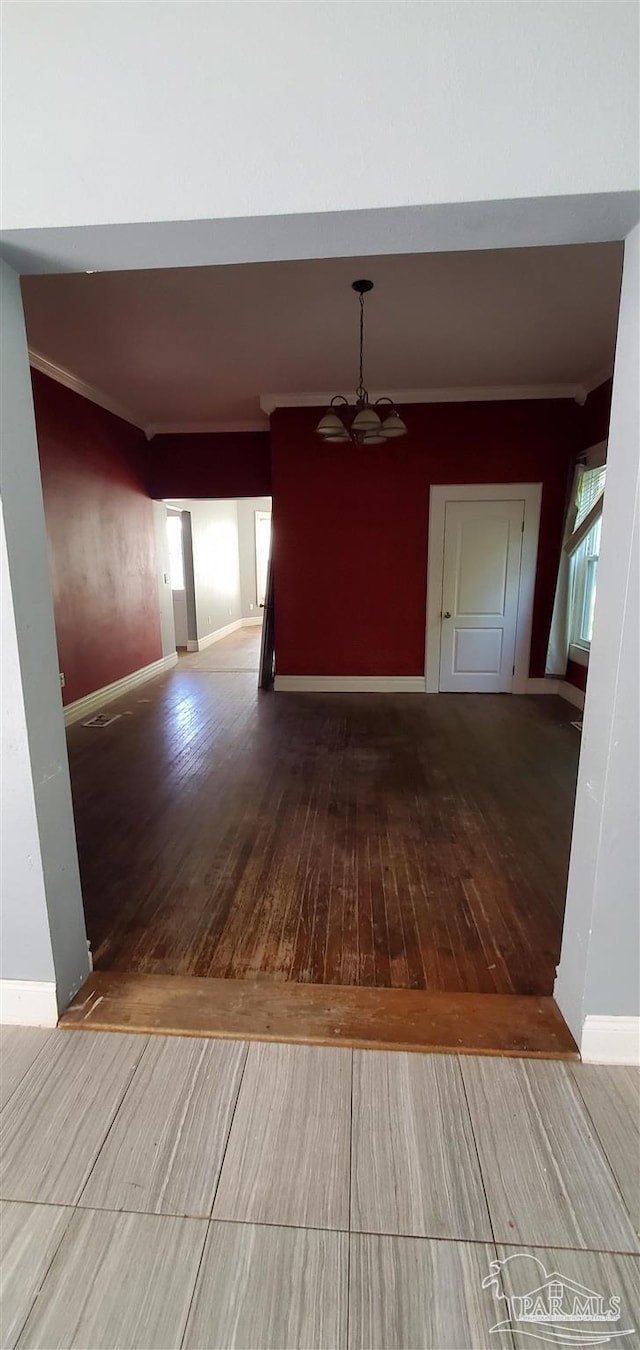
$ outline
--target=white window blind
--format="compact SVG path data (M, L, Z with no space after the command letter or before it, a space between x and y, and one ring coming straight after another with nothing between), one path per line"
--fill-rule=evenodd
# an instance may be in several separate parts
M577 493L576 518L572 534L563 546L565 551L570 557L574 554L601 515L602 510L606 476L606 465L591 469L585 469L579 478Z
M575 525L575 529L579 528L604 490L606 475L606 465L591 469L586 469L581 476L578 489L578 506Z

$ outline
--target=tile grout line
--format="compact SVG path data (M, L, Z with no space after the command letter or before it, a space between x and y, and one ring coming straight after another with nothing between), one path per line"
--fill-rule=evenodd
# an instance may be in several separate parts
M182 1214L124 1209L116 1210L94 1205L81 1208L73 1204L46 1201L16 1200L5 1198L0 1204L27 1206L34 1208L80 1210L81 1214L109 1214L148 1218L160 1221L164 1219L177 1219L209 1226L214 1223L263 1228L278 1228L349 1236L398 1239L402 1241L432 1242L453 1245L492 1246L493 1239L443 1237L430 1234L403 1233L364 1229L354 1230L349 1234L347 1230L328 1227L318 1227L312 1224L300 1225L282 1222L274 1223L268 1221L220 1218L210 1218L201 1214ZM636 1250L616 1248L575 1247L553 1244L552 1251L574 1252L578 1255L593 1255L640 1259L640 1254ZM550 1248L548 1243L528 1243L533 1250L544 1250ZM500 1246L519 1251L522 1247L512 1242L499 1242Z
M75 1206L66 1206L62 1208L69 1208L71 1212L63 1228L59 1241L56 1245L50 1260L41 1276L38 1286L34 1293L26 1314L14 1339L13 1344L17 1348L33 1311L64 1240L65 1239L75 1211ZM19 1202L6 1202L10 1203L21 1203Z
M355 1052L352 1047L351 1052L350 1097L350 1121L349 1154L348 1212L347 1253L346 1280L346 1310L345 1343L348 1350L350 1346L350 1318L351 1284L352 1208L353 1173L353 1129L354 1125L353 1114L353 1104L354 1068Z
M247 1065L251 1042L245 1042L245 1053L237 1088L231 1111L229 1125L220 1163L218 1174L207 1219L208 1223L213 1222L213 1212L232 1132Z
M591 1134L600 1150L613 1179L614 1184L620 1198L623 1210L628 1217L632 1230L637 1233L636 1225L627 1204L626 1199L623 1194L615 1171L597 1125L590 1110L588 1103L579 1085L579 1076L569 1067L567 1075L579 1102L585 1114L588 1123L591 1129Z
M486 1205L492 1236L491 1244L496 1262L499 1260L494 1225L481 1162L472 1112L461 1062L459 1054L456 1058L457 1067L460 1077L470 1125L477 1162L478 1170ZM509 1327L509 1341L513 1350L515 1350L515 1341L513 1329Z
M471 1130L479 1175L481 1183L491 1230L493 1244L497 1254L497 1242L489 1200L481 1161L472 1112L461 1062L460 1056L455 1056L461 1082Z
M49 1033L37 1052L35 1056L11 1091L0 1112L0 1116L2 1115L12 1100L19 1087L23 1084L27 1076L35 1066L41 1056L58 1028L50 1028ZM3 1026L3 1033L10 1029L9 1024ZM1 1058L2 1047L1 1043L2 1037L0 1037L0 1056Z
M589 1143L593 1145L595 1154L601 1158L605 1171L609 1176L618 1197L620 1211L627 1220L630 1229L637 1241L638 1236L611 1164L574 1077L567 1063L563 1063L561 1073L568 1088L568 1093L582 1114ZM524 1077L532 1106L535 1110L536 1116L544 1128L544 1113L536 1098L534 1087L534 1079L527 1066L524 1071ZM637 1242L637 1254L640 1254L640 1246ZM556 1166L555 1154L552 1155L554 1166ZM561 1178L564 1183L564 1176L561 1172Z
M231 1112L229 1126L209 1211L209 1215L205 1218L206 1226L202 1248L191 1293L183 1330L180 1339L179 1346L182 1350L189 1327L197 1289L213 1222L213 1210L231 1135L241 1089L244 1078L250 1045L245 1041L245 1053L236 1093Z
M131 1072L101 1143L73 1204L75 1209L79 1209L79 1203L103 1151L107 1141L113 1129L127 1094L131 1086L150 1044L150 1038L145 1035L145 1042L142 1050Z
M182 1350L189 1326L196 1293L204 1260L211 1229L211 1220L205 1220L206 1224L201 1251L196 1270L186 1315L182 1332L179 1341L179 1350Z

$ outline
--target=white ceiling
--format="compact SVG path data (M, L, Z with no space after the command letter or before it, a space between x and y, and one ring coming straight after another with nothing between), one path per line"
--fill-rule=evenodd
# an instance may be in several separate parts
M69 382L148 429L268 424L259 404L261 396L285 393L294 396L353 391L357 382L358 304L349 284L355 277L371 277L376 287L367 300L365 375L369 388L378 392L429 391L428 397L470 389L587 387L610 372L613 360L623 245L607 244L321 260L165 270L23 277L23 287L29 344L33 352L71 377Z

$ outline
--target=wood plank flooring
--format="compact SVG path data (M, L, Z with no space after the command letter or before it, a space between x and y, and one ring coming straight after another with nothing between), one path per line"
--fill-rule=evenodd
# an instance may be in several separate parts
M235 634L108 707L122 715L105 730L71 726L68 737L84 900L97 971L458 992L549 995L559 952L579 740L568 704L550 697L258 694L255 671L220 669L226 662L252 660L250 645L259 641L259 629Z
M192 671L212 672L223 672L254 671L257 675L259 667L259 658L261 626L257 625L246 629L241 629L214 643L197 654L184 654L180 660L186 662L186 668Z
M577 1047L552 998L516 995L431 993L421 990L375 989L251 981L221 980L195 977L127 975L111 972L94 972L61 1018L60 1025L64 1030L113 1031L208 1037L230 1037L309 1044L452 1053L493 1054L570 1059L577 1058Z

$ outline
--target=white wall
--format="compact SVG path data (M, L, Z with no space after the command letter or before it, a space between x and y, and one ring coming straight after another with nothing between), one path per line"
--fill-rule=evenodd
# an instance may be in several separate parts
M235 500L185 500L175 505L189 513L191 521L197 640L201 640L216 631L241 618L240 574L239 569L237 506Z
M593 640L591 646L562 952L555 992L560 1007L579 1044L590 1018L640 1018L640 853L638 831L640 816L639 763L640 733L638 703L640 684L639 508L640 436L640 230L638 226L626 242L608 450L607 475ZM636 1055L640 1054L640 1022L635 1033Z
M191 220L625 191L637 187L637 9L634 3L560 3L306 4L9 4L1 7L4 32L4 225L6 229L116 222Z
M156 550L159 608L163 657L175 652L177 642L174 618L174 610L170 580L170 570L168 540L166 524L167 510L162 502L153 501L153 509Z
M239 498L237 504L241 604L241 616L246 619L259 619L263 612L257 605L256 579L255 511L271 511L272 501L271 497Z

